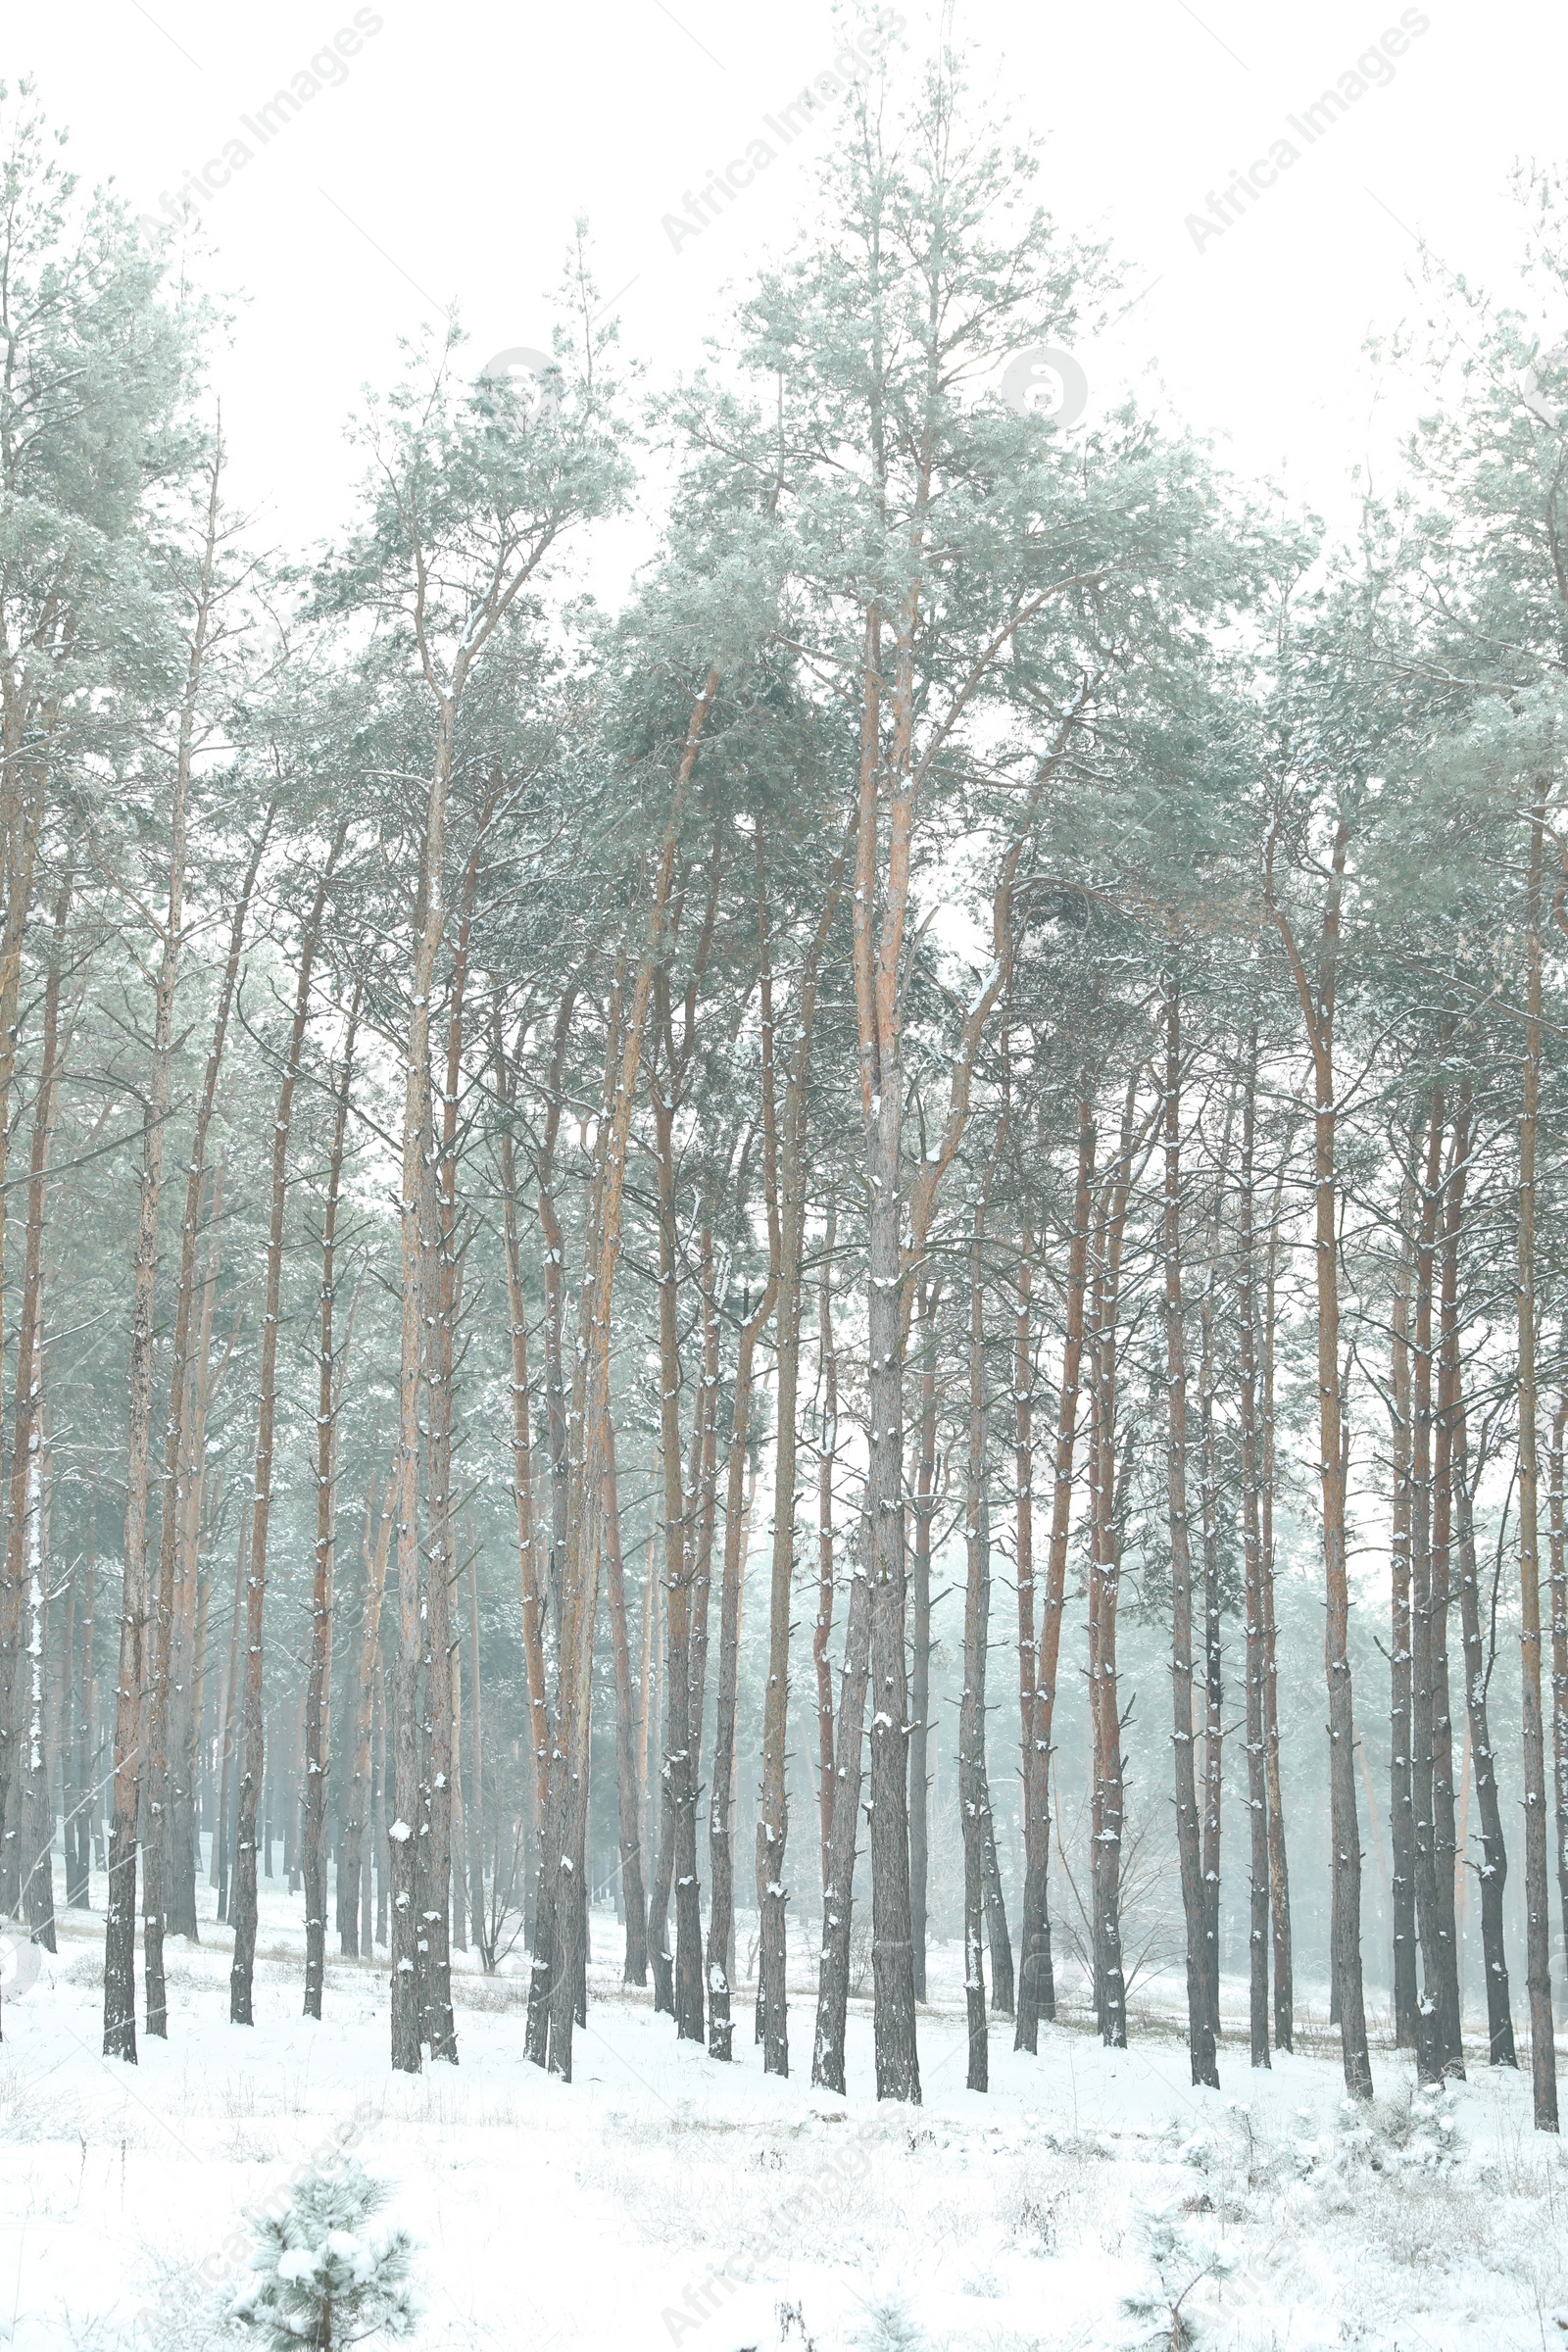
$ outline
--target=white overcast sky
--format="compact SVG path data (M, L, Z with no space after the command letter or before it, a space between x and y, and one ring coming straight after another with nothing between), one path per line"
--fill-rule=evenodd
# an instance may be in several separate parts
M829 0L764 11L724 0L612 0L567 8L375 0L380 25L346 68L208 204L209 282L235 301L232 339L216 359L238 501L265 516L264 537L301 552L342 519L353 470L341 432L362 385L395 373L398 342L455 303L477 366L499 348L547 342L547 305L576 215L589 216L603 292L618 293L624 345L660 383L696 362L735 284L809 206L812 165L832 127L797 140L717 223L674 254L661 222L831 58L838 41ZM1045 197L1068 225L1112 238L1139 301L1086 362L1094 404L1151 380L1246 473L1268 473L1330 514L1344 514L1352 466L1386 464L1392 400L1363 355L1368 329L1394 326L1414 307L1407 277L1421 235L1451 269L1502 290L1511 280L1523 231L1506 183L1516 158L1557 159L1568 149L1568 10L1525 0L1434 4L1387 85L1370 90L1238 224L1198 252L1185 220L1402 15L1393 0L1332 0L1306 11L1239 0L1119 0L1114 9L963 0L955 28L976 50L975 84L987 108L1046 136ZM250 116L355 20L355 0L284 0L245 10L199 0L78 0L52 8L11 0L3 70L31 74L84 179L114 177L139 210L220 151ZM931 19L911 4L907 38L919 52ZM1552 340L1568 330L1568 311L1540 322Z

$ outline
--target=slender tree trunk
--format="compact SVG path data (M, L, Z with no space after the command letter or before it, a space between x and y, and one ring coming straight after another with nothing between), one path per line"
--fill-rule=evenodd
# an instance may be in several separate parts
M217 1915L220 1921L232 1924L233 1835L233 1783L237 1752L238 1697L250 1544L253 1511L242 1509L235 1582L231 1608L229 1649L222 1701L220 1737L220 1762L218 1832L214 1845L214 1884L218 1894Z
M1413 1260L1408 1230L1409 1187L1401 1195L1399 1249L1393 1304L1391 1384L1393 1496L1391 1549L1391 1700L1390 1739L1393 1949L1396 2044L1420 2051L1423 2031L1418 2002L1416 1953L1416 1840L1413 1621L1412 1617L1411 1404L1409 1335ZM1424 2057L1419 2060L1427 2080L1432 2072Z
M86 1788L78 1772L80 1753L80 1689L78 1681L77 1599L78 1580L74 1574L68 1586L64 1634L64 1712L61 1746L63 1836L67 1908L83 1908L80 1870L79 1827Z
M1568 1393L1561 1394L1552 1419L1548 1465L1550 1609L1552 1651L1552 1740L1557 1881L1565 1943L1568 1949L1568 1530L1565 1526L1564 1478L1564 1433L1568 1426Z
M271 1501L281 1280L284 1246L289 1133L310 1010L312 979L330 881L346 833L346 821L340 823L318 877L300 944L296 997L273 1128L270 1180L270 1209L263 1327L255 1483L245 1604L240 1741L241 1757L235 1840L233 1919L235 1937L230 1979L230 2022L251 2026L255 1946L258 1923L257 1816L266 1763L263 1697L264 1621Z
M1250 1841L1249 1934L1250 2055L1252 2067L1269 2067L1270 1850L1266 1746L1267 1625L1258 1462L1254 1211L1255 1123L1257 1041L1255 1025L1249 1034L1243 1088L1241 1159L1237 1204L1237 1308L1240 1353L1240 1400L1246 1627L1245 1632L1246 1710Z
M1434 1325L1439 1282L1439 1243L1444 1187L1443 1145L1447 1116L1442 1083L1434 1091L1428 1133L1417 1252L1416 1359L1413 1387L1414 1583L1425 1607L1426 1624L1419 1649L1427 1685L1421 1791L1429 1809L1430 1919L1423 1936L1423 1960L1434 2062L1440 2073L1464 2078L1454 1881L1456 1861L1451 1720L1447 1653L1451 1501L1448 1479L1451 1427L1443 1411L1442 1375Z
M312 1629L304 1744L303 1880L306 1914L304 2014L319 2020L324 1979L327 1899L325 1839L327 1816L337 1468L337 1429L346 1348L334 1346L337 1225L361 992L356 984L350 1005L334 1109L322 1217L318 1367L317 1460L317 1518L312 1597Z
M172 1659L186 1480L198 1472L187 1444L186 1422L193 1409L190 1351L197 1294L197 1250L207 1146L230 1015L238 981L244 935L259 870L275 812L275 801L269 805L236 899L187 1164L171 1366L158 1585L148 1621L145 1828L143 1941L147 1975L147 2031L168 2037L163 1963L167 1890L172 1880L172 1860L184 1825L174 1824L177 1729L172 1723ZM210 596L218 475L214 468L205 595Z
M457 1573L451 1476L453 1387L462 1288L459 1236L458 1141L463 1049L474 906L489 825L503 786L499 771L492 772L461 886L449 1000L439 1130L432 1125L430 1153L422 1174L420 1233L427 1295L426 1443L429 1544L424 1627L426 1653L420 1679L426 1720L421 1743L428 1755L428 1772L422 1788L416 1874L422 1896L416 1954L424 2007L422 2035L433 2059L459 2063L451 1986L453 1816L457 1754L453 1707L451 1595Z
M1204 1615L1204 1708L1202 1832L1205 1984L1210 2030L1217 2042L1221 2032L1220 1999L1221 1857L1224 1726L1219 1511L1216 1415L1217 1382L1214 1314L1219 1200L1217 1187L1213 1210L1208 1220L1207 1256L1200 1307L1200 1489Z
M386 1671L377 1673L374 1690L372 1771L370 1812L370 1845L364 1884L365 1893L362 1902L362 1935L368 1957L376 1945L388 1949L390 1934L390 1846L387 1814L388 1701L392 1686L390 1661ZM374 1923L372 1932L369 1915L369 1881L372 1862L374 1879ZM390 1499L386 1516L391 1517Z
M144 1615L140 1668L146 1687L141 1701L138 1805L147 1839L143 1881L143 1937L148 2034L168 2037L163 1957L168 1874L169 1684L171 1630L179 1522L176 1483L184 1452L182 1420L187 1398L186 1369L194 1287L194 1230L182 1233L181 1266L177 1296L162 1535L156 1587L149 1583L146 1559L146 1499L131 1503L130 1489L150 1486L151 1464L140 1459L144 1445L150 1457L150 1399L145 1442L138 1436L132 1407L132 1472L127 1484L127 1520L134 1514L139 1523L136 1545ZM191 590L194 612L177 752L180 858L183 866L185 815L202 675L216 611L215 572L222 449L214 447L210 467L206 532L197 580ZM212 1097L205 1086L187 1177L186 1226L190 1228L199 1208L201 1173L195 1162L204 1158ZM169 944L171 1017L179 941L172 891ZM226 1022L230 988L220 989L221 1014ZM162 1087L161 1117L169 1110L167 1069ZM210 1055L209 1079L216 1092L217 1064ZM106 2037L111 1974L106 1964ZM134 1856L128 1873L134 1901Z
M775 1114L773 1013L765 898L761 890L760 850L760 943L764 1171L769 1226L770 1272L776 1267L778 1382L767 1665L763 1711L761 1771L755 1848L760 1929L758 2016L765 2073L787 2076L789 2070L786 1975L787 1945L785 1866L788 1833L787 1766L790 1641L795 1554L803 1246L808 1174L806 1162L809 1080L819 967L837 910L845 854L834 862L815 930L802 964L780 1139ZM912 1956L908 1948L906 1775L901 1586L898 1640L897 1789L888 1798L888 1833L898 1840L906 1880L902 1918L909 1984L909 2030L912 2036ZM902 1416L894 1436L902 1480ZM879 1294L873 1285L873 1299L894 1300L897 1291ZM877 2038L882 2033L879 1990ZM886 1919L875 1935L889 1933Z
M1068 1250L1062 1369L1056 1428L1047 1587L1041 1617L1040 1660L1035 1708L1036 1738L1047 1775L1048 1801L1047 1834L1049 1846L1049 1772L1071 1520L1073 1478L1087 1313L1089 1260L1097 1139L1094 1104L1086 1072L1080 1078L1077 1108L1077 1158L1072 1225ZM1050 2023L1056 2017L1049 1911L1043 1893L1039 2016Z
M468 1830L465 1783L466 1779L463 1713L462 1630L455 1630L450 1660L453 1772L451 1870L449 1890L452 1949L466 1952L468 1947L467 1923L467 1849Z
M1275 1445L1274 1382L1277 1269L1286 1157L1281 1158L1269 1227L1260 1353L1261 1389L1259 1446L1261 1544L1265 1632L1265 1741L1274 1983L1274 2027L1276 2047L1289 2051L1294 2045L1294 1979L1288 1864L1280 1759L1275 1611L1275 1552L1273 1519Z
M564 1335L565 1285L564 1239L554 1198L555 1155L564 1102L564 1068L577 991L574 983L566 987L557 1007L546 1091L544 1127L534 1160L537 1210L543 1239L545 1387L546 1426L550 1471L551 1536L544 1577L549 1613L559 1635L567 1522L569 1470L566 1388L564 1366Z
M1193 2083L1218 2087L1217 2060L1206 1988L1206 1923L1202 1879L1194 1732L1192 1618L1193 1572L1189 1513L1186 1341L1181 1244L1181 1106L1183 1059L1179 965L1172 958L1165 979L1165 1068L1163 1098L1163 1204L1162 1235L1165 1315L1167 1420L1167 1514L1171 1554L1173 1739L1177 1842L1185 1928L1190 2063Z
M959 1721L959 1798L963 1859L963 1949L968 2046L967 2088L980 2091L990 2088L983 1946L985 1900L983 1840L988 1800L985 1759L986 1660L989 1632L990 1578L983 1302L985 1196L991 1173L989 1169L973 1213L969 1251L968 1409L964 1509L966 1566L962 1686Z
M819 1272L818 1308L818 1350L823 1396L821 1437L818 1453L818 1579L812 1648L817 1703L818 1797L822 1886L826 1886L832 1814L834 1740L830 1641L835 1599L834 1475L837 1453L838 1406L837 1354L833 1337L831 1286L836 1226L836 1203L830 1200ZM916 1939L917 1997L923 1998L924 1797L923 1785L924 1723L917 1720L911 1733L911 1806L910 1817L912 1899L917 1919ZM911 1702L917 1718L927 1695L920 1686L919 1628L916 1623L914 1686ZM915 1870L917 1782L921 1868ZM919 1504L917 1500L915 1552L919 1551Z
M467 1778L471 1793L466 1819L467 1893L471 1937L485 1975L494 1973L496 1962L495 1942L487 1932L484 1872L485 1827L482 1722L482 1685L477 1552L470 1548L466 1571L469 1640L469 1740Z
M1125 1811L1116 1648L1121 1542L1117 1469L1117 1337L1121 1253L1130 1187L1137 1073L1124 1096L1118 1154L1103 1186L1096 1221L1091 1298L1092 1509L1090 1563L1090 1690L1094 1765L1091 1871L1097 2020L1106 2046L1127 2046L1125 1980L1121 1936L1121 1855Z
M24 1634L24 1735L17 1753L20 1870L14 1875L33 1938L54 1949L52 1879L48 1848L39 1849L40 1831L49 1814L43 1742L39 1732L43 1637L46 1615L44 1435L42 1370L45 1207L66 1041L61 1037L61 999L74 878L68 867L56 896L43 1006L42 1036L26 1192L22 1295L19 1321L7 1569L8 1612Z
M829 1850L829 1876L824 1888L824 1910L812 2071L812 2085L846 2093L845 2045L856 1853L862 1773L865 1699L869 1677L871 1599L867 1563L871 1531L862 1517L853 1561L836 1731L833 1818Z
M1020 1216L1012 1360L1014 1508L1024 1865L1020 1928L1015 2049L1037 2052L1042 1980L1047 1963L1045 1948L1050 1833L1049 1792L1049 1749L1041 1746L1037 1719L1039 1711L1039 1657L1034 1575L1033 1392L1035 1376L1032 1298L1034 1231L1027 1204Z
M696 1480L701 1448L701 1399L693 1416L693 1473L689 1513L681 1463L678 1290L672 1087L670 1098L653 1097L659 1193L659 1316L663 1479L664 1576L667 1607L665 1741L662 1777L668 1808L656 1886L656 1914L650 1923L650 1940L655 1942L656 2008L661 2006L660 1961L669 1970L669 2003L679 2038L704 2038L700 1955L694 1984L690 1938L696 1905L696 1777L693 1763L691 1630L695 1541ZM664 1950L671 1888L676 1912L674 1956Z
M75 1842L75 1874L68 1899L73 1908L90 1909L94 1823L102 1819L99 1792L98 1698L95 1656L96 1562L96 1495L91 1506L80 1592L80 1650L77 1720L77 1804L74 1817Z
M370 1936L362 1937L362 1881L368 1892L371 1857L365 1844L371 1811L372 1737L378 1645L394 1517L390 1489L377 1522L373 1478L367 1499L363 1544L365 1578L351 1736L341 1822L339 1875L339 1933L343 1955L371 1957Z
M1450 1465L1459 1569L1460 1602L1470 1740L1482 1853L1479 1868L1483 1968L1488 2003L1490 2062L1494 2066L1517 2066L1504 1934L1504 1897L1508 1863L1487 1709L1491 1667L1482 1631L1477 1552L1469 1478L1466 1414L1456 1343L1448 1370L1452 1432Z
M1348 1432L1340 1358L1334 1018L1343 893L1351 824L1343 810L1336 825L1315 985L1307 974L1288 916L1274 899L1272 869L1266 877L1266 898L1292 970L1314 1063L1314 1185L1320 1482L1326 1595L1325 1671L1329 1699L1331 1824L1333 1886L1332 1941L1346 2083L1351 2096L1368 2099L1372 2093L1360 1945L1360 1850L1354 1772L1353 1691L1348 1652L1348 1585L1346 1544Z
M32 1287L31 1405L25 1472L24 1552L26 1587L24 1625L25 1709L19 1764L22 1828L22 1908L31 1941L52 1952L56 1947L51 1850L53 1827L45 1707L48 1562L48 1451L39 1373L43 1345L41 1277Z
M1538 2131L1557 2132L1558 2119L1550 1976L1548 1841L1543 1712L1539 1536L1539 1478L1537 1376L1536 1174L1543 1020L1541 911L1544 817L1540 808L1532 812L1526 916L1526 1043L1518 1141L1517 1271L1519 1562L1521 1587L1522 1721L1525 1817L1525 1888L1534 2120Z
M553 1740L545 1649L545 1620L549 1590L548 1563L540 1560L534 1525L531 1398L514 1145L515 1099L514 1077L508 1060L499 995L492 1007L492 1047L500 1110L497 1150L511 1350L513 1488L517 1546L534 1815L536 1825L544 1822ZM529 2049L537 2064L544 2061L548 2027L543 2003L548 1991L549 1958L538 1951L538 1887L533 1896L533 1970L530 1981ZM550 1102L553 1118L559 1119L568 1025L558 1014L550 1072ZM536 1845L535 1870L543 1866L542 1846Z
M418 1497L421 1451L420 1392L431 1368L425 1334L441 1305L430 1294L426 1220L429 1213L427 1156L430 1140L430 1010L437 959L447 924L444 885L446 816L454 755L457 692L437 693L435 748L425 805L415 915L401 1125L399 1409L394 1509L399 1615L390 1708L392 1795L390 1802L392 1983L390 2032L393 2070L417 2073L421 2065L418 1893L419 1750L419 1687L422 1622Z
M221 1184L215 1180L210 1197L206 1259L202 1275L178 1506L180 1519L174 1579L170 1674L171 1733L170 1819L172 1839L167 1930L194 1940L199 1936L194 1886L200 1857L196 1811L199 1740L205 1678L210 1579L202 1576L204 1516L208 1499L207 1440L209 1413L222 1372L212 1365L212 1341L219 1260L218 1233L221 1209Z
M12 1101L21 1029L20 1009L24 947L32 908L33 880L48 772L48 745L26 740L37 722L26 696L16 695L17 666L9 662L0 672L0 857L3 860L3 909L0 913L0 1249L4 1242L11 1136L15 1118ZM16 1873L10 1862L18 1844L15 1812L6 1819L16 1771L17 1689L23 1619L22 1577L8 1574L0 1591L0 1899L15 1900ZM5 1285L0 1282L0 1356L5 1347Z
M697 2030L690 2037L703 2039L706 2030L701 1892L698 1877L697 1810L701 1792L701 1758L716 1506L716 1424L719 1340L714 1295L715 1274L710 1221L704 1215L699 1248L699 1279L703 1340L703 1365L693 1428L691 1496L691 1619L689 1633L690 1852L683 1838L678 1859L690 1862L676 1882L677 1924L675 1984L678 2031L686 2036L689 2023Z
M646 1544L640 1623L641 1658L638 1697L637 1751L640 1848L644 1854L650 1854L655 1834L650 1768L650 1737L658 1713L656 1633L659 1586L656 1559L656 1531L651 1523ZM656 1492L660 1481L657 1474L654 1481Z
M620 1873L626 1935L623 1981L640 1986L647 1982L646 1903L642 1868L635 1743L635 1730L613 1423L606 1420L605 1509L607 1591L616 1697L615 1727Z
M926 1999L931 1746L931 1535L937 1468L937 1312L941 1292L940 1274L919 1286L919 1339L916 1352L919 1380L918 1457L913 1508L910 1590L911 1625L911 1725L909 1746L909 1826L911 1917L916 2001ZM832 1815L833 1746L829 1736L823 1748L823 1858L825 1886ZM823 1638L820 1677L831 1700L831 1679Z
M731 2011L734 1935L732 1816L739 1679L740 1627L745 1558L745 1484L756 1345L776 1301L776 1283L771 1277L758 1305L742 1324L738 1348L727 1467L720 1608L719 1667L715 1696L715 1744L709 1818L709 1837L711 1888L707 1958L710 1997L709 2055L723 2062L731 2059L733 2038Z

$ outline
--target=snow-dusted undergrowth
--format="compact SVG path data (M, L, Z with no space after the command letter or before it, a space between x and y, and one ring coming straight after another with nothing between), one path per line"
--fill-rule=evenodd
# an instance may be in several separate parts
M171 1952L172 2037L130 2071L98 2058L100 1919L63 1914L62 1951L7 2014L0 2067L0 2327L20 2352L192 2352L248 2339L224 2328L255 2241L251 2215L280 2212L309 2168L349 2152L391 2191L385 2218L414 2237L419 2345L537 2352L685 2346L688 2352L1084 2352L1190 2342L1242 2352L1491 2352L1562 2343L1568 2320L1568 2158L1530 2130L1528 2082L1479 2067L1469 2085L1422 2096L1404 2060L1377 2053L1380 2099L1370 2112L1347 2110L1333 2054L1288 2057L1257 2077L1228 2042L1220 2095L1191 2089L1182 2043L1148 2030L1120 2054L1072 2027L1044 2030L1038 2059L1015 2057L1008 2027L994 2031L990 2097L965 2092L961 2017L944 1999L921 2019L922 2109L876 2107L867 2016L852 2018L848 2104L809 2089L810 2000L803 1984L792 2008L793 2080L764 2081L743 2008L732 2068L719 2068L614 1984L612 1922L596 1923L595 1998L570 2087L543 2078L522 2055L521 1974L488 1984L460 1977L460 2065L405 2080L388 2073L385 1965L330 1964L323 2024L301 2018L297 1904L267 1891L254 2030L228 2027L224 1931Z

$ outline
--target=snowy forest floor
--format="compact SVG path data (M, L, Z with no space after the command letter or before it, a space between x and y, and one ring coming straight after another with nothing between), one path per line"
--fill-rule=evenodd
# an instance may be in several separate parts
M1568 2327L1568 2155L1531 2131L1528 2078L1475 2064L1469 2084L1424 2099L1406 2058L1376 2051L1377 2106L1351 2116L1329 2037L1253 2075L1239 2030L1222 2048L1223 2092L1193 2091L1182 2041L1147 2019L1126 2053L1103 2052L1081 2020L1042 2030L1038 2058L1015 2056L1009 2025L992 2030L990 2096L967 2092L956 1954L939 1952L933 2004L921 2016L922 2109L876 2106L868 2002L853 2005L847 2104L810 2088L810 1936L797 1922L789 2082L763 2079L748 1999L738 2006L737 2064L721 2068L617 1983L618 1933L609 1913L595 1919L590 2014L570 2086L545 2077L523 2056L523 1955L489 1982L459 1958L460 2067L389 2073L386 1965L329 1959L323 2023L303 2020L301 1901L265 1883L253 2030L227 2025L228 1932L204 1920L200 1944L170 1943L171 2039L143 2043L137 2069L101 2060L102 1916L61 1912L59 1953L5 2013L0 2067L0 2336L24 2352L194 2352L236 2339L218 2318L248 2270L248 2212L280 2209L292 2179L347 2146L394 2190L389 2213L417 2238L418 2346L521 2352L685 2346L692 2352L1081 2352L1171 2341L1170 2304L1219 2352L1409 2351L1555 2346Z

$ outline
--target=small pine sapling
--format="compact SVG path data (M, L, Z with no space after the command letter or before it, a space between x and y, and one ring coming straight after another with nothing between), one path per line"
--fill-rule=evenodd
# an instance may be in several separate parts
M386 2202L387 2190L351 2158L313 2171L297 2183L284 2214L259 2217L252 2282L235 2306L235 2317L246 2325L268 2329L269 2352L338 2352L377 2334L402 2338L411 2332L417 2309L408 2284L414 2243L405 2230L368 2228L370 2219Z
M1200 2320L1190 2310L1190 2299L1203 2281L1228 2277L1231 2264L1169 2212L1156 2212L1140 2216L1140 2233L1154 2276L1148 2286L1122 2299L1122 2315L1150 2326L1150 2333L1139 2338L1140 2345L1157 2347L1159 2352L1192 2352L1204 2341Z
M866 2307L865 2316L854 2338L858 2352L922 2352L926 2339L914 2321L906 2302L897 2295L875 2300Z

